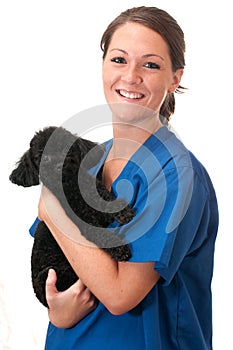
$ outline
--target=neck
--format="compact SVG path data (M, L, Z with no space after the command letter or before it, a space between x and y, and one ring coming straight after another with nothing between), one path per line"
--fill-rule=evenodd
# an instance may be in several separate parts
M153 118L150 118L141 122L135 123L117 122L113 120L113 144L111 152L114 157L121 157L122 155L130 157L148 138L163 126L159 119L154 116Z

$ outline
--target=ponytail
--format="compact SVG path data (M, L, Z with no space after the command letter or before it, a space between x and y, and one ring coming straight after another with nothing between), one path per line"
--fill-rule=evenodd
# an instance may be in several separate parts
M165 125L168 125L170 120L171 115L173 115L175 111L175 96L173 92L172 93L168 93L160 109L160 118L161 122ZM181 94L187 89L179 85L175 92Z

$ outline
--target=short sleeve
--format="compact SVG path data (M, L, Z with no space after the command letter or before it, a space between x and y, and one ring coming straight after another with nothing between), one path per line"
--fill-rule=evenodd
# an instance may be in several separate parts
M194 179L192 195L188 206L184 216L176 228L170 233L167 235L171 235L171 239L166 240L164 245L162 254L160 260L156 261L155 265L155 269L165 281L165 284L169 284L180 267L185 258L186 257L196 251L197 252L204 243L208 234L208 227L210 219L210 207L207 193L205 188L196 175L195 175Z
M137 195L137 199L134 206L137 213L136 217L133 221L121 229L121 233L130 245L132 253L131 262L143 262L154 261L156 270L163 278L169 282L179 267L182 260L188 252L197 233L200 224L204 215L208 221L207 194L205 188L194 173L192 168L188 167L184 167L171 169L156 176L150 184L143 185L138 187L143 188ZM205 239L204 235L201 239Z

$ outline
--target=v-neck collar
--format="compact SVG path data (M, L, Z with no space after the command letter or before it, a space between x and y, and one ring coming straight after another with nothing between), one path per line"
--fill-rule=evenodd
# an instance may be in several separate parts
M148 137L145 141L136 151L130 158L127 163L124 167L119 175L114 181L112 185L112 188L114 184L122 175L127 176L132 170L133 165L136 160L137 162L140 157L142 162L143 160L141 157L141 152L144 147L153 152L153 151L158 145L159 144L163 143L170 137L170 133L166 126L163 126L153 134ZM105 151L102 157L96 166L91 169L91 173L95 176L97 176L101 170L113 144L113 139L110 139L103 144L105 147Z

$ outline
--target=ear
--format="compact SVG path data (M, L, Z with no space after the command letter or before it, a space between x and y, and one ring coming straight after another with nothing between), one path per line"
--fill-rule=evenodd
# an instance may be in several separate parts
M168 91L168 93L173 93L177 89L180 84L181 79L184 71L183 69L177 69L173 74L173 79L172 83L169 88Z
M29 187L31 186L38 185L39 183L39 170L31 158L30 150L28 150L21 158L17 164L17 166L12 172L9 178L12 183L25 187Z

